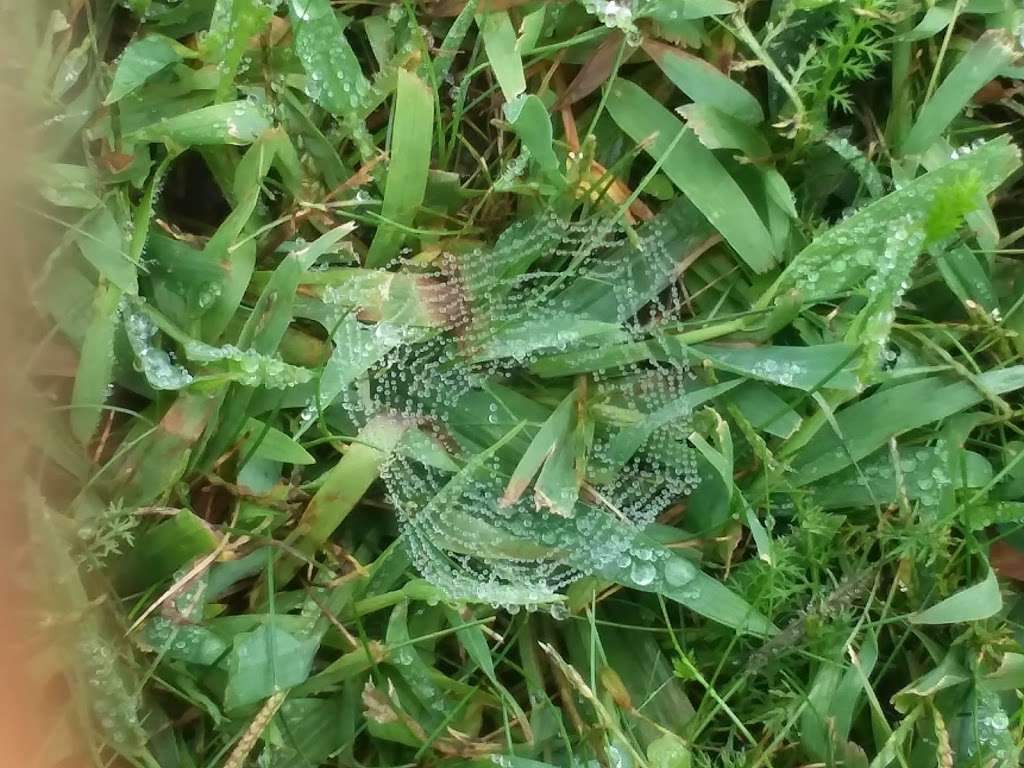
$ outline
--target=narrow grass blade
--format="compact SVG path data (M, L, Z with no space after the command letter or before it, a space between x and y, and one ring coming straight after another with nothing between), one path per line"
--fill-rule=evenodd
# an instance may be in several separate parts
M757 635L770 636L778 631L770 621L751 606L746 600L724 585L701 571L680 553L670 549L665 551L665 558L659 561L652 579L647 581L648 572L644 574L643 583L639 582L629 568L613 563L600 570L598 575L607 580L638 590L656 593L681 604L697 613L726 626Z
M122 293L116 286L104 284L97 289L92 308L93 315L85 332L71 399L72 410L70 414L71 431L82 444L88 444L101 420L113 377L114 355L114 337L119 321L117 311Z
M607 104L609 112L621 129L636 142L647 142L644 147L662 166L662 170L722 234L747 265L756 272L765 272L774 266L776 259L775 248L771 237L746 195L713 154L705 147L691 130L685 127L664 107L637 85L619 78L612 87Z
M240 194L233 210L206 244L202 254L210 261L219 265L224 272L216 298L203 317L202 327L204 340L212 342L218 339L233 317L242 299L255 265L256 243L250 238L241 243L237 242L250 221L259 200L263 181L272 166L276 154L269 138L264 138L249 149L236 170L234 183Z
M537 432L519 461L512 474L501 500L503 504L510 505L516 502L523 494L545 461L552 453L560 441L566 440L571 431L573 410L576 400L576 392L574 391L562 400Z
M532 156L547 173L552 174L557 173L559 163L553 148L553 135L550 115L540 98L533 94L521 95L504 105L504 114Z
M203 39L200 48L203 61L216 65L219 76L217 91L218 100L227 99L234 87L234 80L251 39L259 35L269 22L273 14L272 7L261 0L218 0L214 7L209 30Z
M332 468L300 519L297 529L298 538L297 547L302 552L313 555L348 515L377 477L382 464L401 437L406 427L397 421L382 418L367 425L360 433L360 441L352 444L339 462Z
M202 434L213 412L216 401L205 395L186 393L179 396L166 411L153 433L128 441L130 448L115 462L115 471L111 486L125 503L131 506L143 506L167 497L187 468L191 452Z
M827 426L804 446L794 459L794 484L803 485L836 472L867 456L887 443L890 438L961 412L984 400L986 395L970 382L964 381L950 383L947 379L934 377L892 387L853 404L836 414L835 422L838 433ZM983 374L978 379L988 394L1002 394L1024 387L1024 365Z
M398 76L398 85L392 129L391 154L381 214L386 221L404 225L411 224L423 200L430 166L434 109L432 92L416 75L402 69ZM404 239L402 231L381 222L365 261L368 267L381 267L397 254Z
M990 30L979 38L955 66L929 100L921 109L901 148L904 154L918 154L924 152L936 141L982 86L989 82L1017 55L1012 40L1004 30Z

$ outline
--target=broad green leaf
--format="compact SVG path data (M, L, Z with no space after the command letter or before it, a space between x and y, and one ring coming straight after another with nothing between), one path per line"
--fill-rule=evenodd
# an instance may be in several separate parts
M951 476L948 467L947 448L941 444L935 447L901 448L899 466L895 466L889 449L885 448L858 462L857 467L850 467L813 486L814 502L826 508L854 507L897 502L902 494L910 500L921 500L927 507L934 507L938 502L939 495L944 488L960 486L962 478L966 481L966 489L983 487L993 476L992 467L983 456L972 452L963 452L963 476Z
M278 429L271 427L256 419L251 418L248 423L244 438L248 444L259 440L258 455L262 458L279 462L301 465L313 464L316 460L298 443Z
M516 34L507 11L494 11L476 16L476 21L480 31L489 63L506 102L511 102L526 90L526 86L521 57L517 44Z
M698 105L713 108L747 125L759 125L764 118L759 102L747 90L705 60L674 47L648 38L643 44L644 49L672 82Z
M534 485L534 499L537 509L544 508L551 513L565 517L571 516L578 500L581 480L577 472L576 461L577 447L569 434L556 444L552 453L547 457Z
M287 737L280 743L268 743L263 749L268 751L268 762L281 768L294 768L327 762L329 757L339 751L355 737L354 728L347 732L344 725L349 713L341 697L328 698L290 698L284 702L276 717Z
M163 142L183 147L233 145L244 145L251 144L272 127L270 120L263 106L247 100L240 100L206 107L187 113L169 117L130 133L125 139L137 142Z
M994 501L990 502L983 502L973 505L963 512L964 523L972 530L981 530L992 525L1006 525L1024 522L1024 502L1004 501Z
M208 666L218 661L228 648L228 643L202 624L209 572L207 571L188 582L186 586L167 601L178 614L172 618L165 615L153 615L144 625L139 644L151 652L186 662ZM186 577L191 564L187 563L171 577L175 584Z
M921 699L930 699L941 691L958 686L970 680L970 675L960 662L958 658L959 654L954 651L947 653L940 663L935 668L924 674L892 696L893 703L900 712L909 712Z
M381 15L367 16L361 21L378 66L383 69L395 54L395 31L391 22L386 16Z
M129 258L127 233L108 206L103 206L96 211L82 227L77 243L82 254L99 272L101 276L125 293L133 295L138 292L138 266Z
M392 128L390 159L381 215L384 220L379 226L366 259L367 267L380 267L397 255L405 236L399 229L388 226L388 222L403 225L410 225L423 202L430 166L434 109L432 91L414 74L402 69L398 75L398 84Z
M715 368L770 383L808 391L819 389L836 389L855 390L859 385L853 370L854 360L854 349L851 345L839 343L800 347L788 347L770 346L745 348L713 345L698 345L691 348L666 344L666 350L670 360L678 353L687 357L694 362L709 360Z
M313 659L320 642L318 637L299 637L273 624L272 620L265 624L253 631L236 636L232 649L227 658L227 683L224 694L224 708L230 712L259 702L277 693L305 682L311 671Z
M902 36L903 40L911 41L927 39L934 36L945 29L954 18L952 7L936 4L927 9L925 14L914 28Z
M82 165L59 163L48 163L39 172L40 193L51 203L58 206L86 209L96 209L102 201L98 194L98 180L92 170Z
M62 333L77 349L82 347L93 313L93 304L96 294L96 285L75 265L68 260L60 260L42 282L41 307L51 316Z
M676 110L684 119L688 128L694 132L707 149L731 149L736 150L753 159L765 157L771 153L768 143L758 129L752 127L733 116L707 104L695 103L680 107Z
M939 270L950 289L962 303L972 301L989 312L997 308L998 303L992 281L981 260L967 246L959 245L936 256L935 261Z
M337 116L353 115L361 105L363 97L369 92L369 85L356 55L346 38L343 26L328 0L289 0L290 16L295 29L294 49L306 72L306 93L318 104Z
M519 27L519 35L517 44L521 54L525 56L532 53L545 29L546 23L548 18L545 7L543 5L535 9L525 12Z
M644 149L660 163L663 171L725 238L747 265L756 272L766 272L776 261L775 247L766 228L743 191L710 150L705 147L691 130L685 127L662 105L639 86L619 77L612 86L607 103L609 113L622 130L636 142L645 142Z
M503 109L505 116L528 150L530 154L547 173L557 173L559 163L553 148L553 137L550 115L540 98L532 94L521 94L512 100L505 103Z
M990 568L986 578L981 582L958 592L928 608L910 615L909 621L914 624L939 624L962 623L982 620L993 616L1002 609L1003 603L995 573Z
M200 48L203 60L207 63L216 65L219 76L217 95L219 100L227 98L232 92L235 77L251 38L256 36L268 25L277 3L264 0L217 0L214 7L209 30L202 40Z
M651 768L690 768L692 761L691 750L681 738L670 732L666 732L648 745L646 751L648 762Z
M54 75L51 96L55 100L59 100L75 87L80 80L92 61L94 48L91 41L87 37L64 55Z
M945 713L953 724L950 736L950 744L953 754L964 755L970 754L977 760L978 764L1012 768L1020 764L1022 746L1017 729L1014 725L1014 711L1012 704L1007 705L999 695L982 684L975 684L968 695L953 698Z
M770 388L758 382L749 381L742 384L727 394L726 399L734 404L753 426L775 436L785 438L793 434L801 424L801 416Z
M1024 689L1024 654L1013 652L1006 652L998 669L984 677L984 685L992 691L1015 691Z
M172 39L160 34L150 34L130 43L118 60L113 82L104 103L109 105L117 102L143 85L152 77L170 65L195 56L195 52Z
M737 9L737 4L728 0L657 0L644 7L642 16L650 18L660 24L671 24L676 21L698 19L710 16L733 14Z
M119 559L114 570L116 586L123 595L130 595L160 584L185 565L213 551L217 544L217 539L208 525L189 510L184 509L176 512L173 517L153 526L140 537L134 547Z

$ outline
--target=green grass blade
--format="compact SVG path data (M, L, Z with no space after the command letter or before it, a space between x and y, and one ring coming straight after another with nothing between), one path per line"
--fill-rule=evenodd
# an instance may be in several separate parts
M824 428L798 453L793 462L796 473L793 480L796 485L802 485L832 474L867 456L884 445L891 438L961 412L984 400L987 394L996 395L1014 391L1024 387L1024 365L983 374L977 379L986 392L966 381L950 383L944 378L934 377L892 387L853 404L836 414L835 420L839 434L830 428Z
M476 19L491 68L500 87L506 102L511 102L526 90L526 85L522 61L517 45L515 30L507 12L503 11L494 11L489 13L477 15Z
M985 579L977 584L964 589L937 603L910 616L909 621L916 625L962 623L982 620L997 614L1003 608L1003 602L995 572L989 569Z
M93 316L85 332L72 394L70 420L73 435L83 444L88 444L101 420L113 377L114 355L114 336L119 323L118 308L122 293L117 287L105 284L98 287L92 307Z
M163 119L154 124L139 129L128 134L125 139L136 142L162 142L182 147L236 145L246 145L254 142L272 126L264 107L246 100L214 105Z
M342 25L328 0L289 0L290 16L295 29L294 49L306 73L306 93L318 104L333 114L341 117L354 115L369 89L369 83L362 70L359 60L348 41Z
M746 195L710 150L705 147L691 130L685 127L664 107L637 85L621 78L613 84L607 103L609 113L622 130L636 142L644 142L654 137L644 148L662 165L662 170L725 238L747 265L756 272L765 272L773 267L776 260L775 247L767 230Z
M901 147L903 154L918 154L927 150L941 135L977 92L997 75L1017 54L1012 41L1003 30L990 30L978 39L947 76L928 102L921 108L914 123Z
M119 60L111 88L104 102L106 104L113 104L144 85L148 80L169 66L195 56L195 52L172 39L159 34L152 34L130 43Z
M697 104L714 108L744 124L755 126L763 122L764 116L760 105L755 97L748 91L708 62L680 49L654 40L644 40L643 48L670 80Z
M386 221L404 225L411 225L424 198L430 166L434 112L433 93L414 73L402 69L399 74L392 133L390 159L381 215ZM401 231L381 222L366 259L367 267L381 267L397 254L405 237Z

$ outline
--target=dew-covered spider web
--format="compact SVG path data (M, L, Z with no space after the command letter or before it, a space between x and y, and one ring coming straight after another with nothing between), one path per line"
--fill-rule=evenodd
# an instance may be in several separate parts
M441 251L429 259L406 258L378 272L353 269L349 277L320 286L303 310L332 330L336 350L304 415L306 425L327 407L367 435L381 419L402 425L405 435L386 460L380 473L415 569L454 600L479 601L516 608L558 603L558 592L581 576L626 567L635 585L650 584L659 566L659 552L639 544L639 532L698 485L697 463L686 439L692 430L687 395L694 377L684 362L656 354L665 318L673 318L682 301L675 273L682 257L709 235L699 216L681 205L632 230L601 217L580 220L548 210L511 226L494 245ZM560 358L596 359L612 344L638 351L612 365L582 374L557 370Z

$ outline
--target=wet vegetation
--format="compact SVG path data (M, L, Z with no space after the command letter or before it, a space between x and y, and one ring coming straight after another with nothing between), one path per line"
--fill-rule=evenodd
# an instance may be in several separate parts
M1024 292L1021 139L1024 15L1015 0L408 0L392 3L365 0L56 0L32 3L11 16L33 54L15 66L34 130L33 187L20 206L37 225L40 258L22 279L40 318L28 372L44 418L24 426L33 454L23 495L48 640L38 648L41 685L68 686L44 761L171 768L460 765L654 767L1008 768L1018 764L1024 733L1024 531Z

